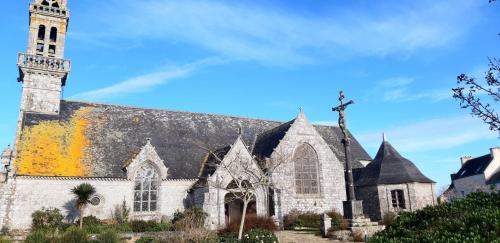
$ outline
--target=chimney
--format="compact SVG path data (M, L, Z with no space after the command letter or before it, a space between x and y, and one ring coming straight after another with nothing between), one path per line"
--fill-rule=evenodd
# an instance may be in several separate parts
M494 158L500 159L500 147L496 147L494 148L490 148L490 153L493 159Z
M461 165L463 165L469 161L470 160L474 158L471 156L464 156L460 158L461 161Z

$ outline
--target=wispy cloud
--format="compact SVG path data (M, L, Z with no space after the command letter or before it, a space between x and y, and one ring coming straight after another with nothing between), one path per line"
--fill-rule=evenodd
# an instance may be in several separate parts
M488 130L488 127L483 124L480 120L472 117L452 117L448 118L441 118L423 121L411 124L393 127L389 127L375 131L359 134L357 137L363 145L369 148L377 148L381 142L381 136L384 131L387 134L389 141L398 148L401 152L416 152L440 150L453 148L481 140L497 138L497 134Z
M376 87L375 86L375 91L371 91L371 95L377 95L382 94L381 98L385 101L394 102L406 102L420 100L426 100L432 102L436 102L452 98L452 93L451 89L444 88L428 90L418 91L412 89L412 84L417 81L415 78L401 77L392 78L380 81Z
M421 49L440 47L448 45L468 31L476 23L479 1L412 1L398 3L398 8L381 8L376 11L364 12L356 9L337 9L326 15L304 17L289 11L284 11L274 8L264 8L251 2L244 3L231 1L153 0L144 1L128 0L113 1L97 2L89 6L89 13L96 17L89 18L93 29L79 35L80 40L86 36L92 38L92 42L99 44L115 40L129 40L134 41L157 40L188 43L200 46L219 55L234 59L255 61L266 64L279 65L289 65L313 63L326 56L330 58L344 55L381 56L394 54L407 55Z
M189 75L200 68L205 67L203 66L218 64L224 62L224 60L216 58L209 58L181 66L170 66L162 70L130 78L107 87L76 94L70 97L70 99L80 99L97 100L105 98L109 98L115 96L133 93L148 91L157 86L162 85L172 80L185 77Z

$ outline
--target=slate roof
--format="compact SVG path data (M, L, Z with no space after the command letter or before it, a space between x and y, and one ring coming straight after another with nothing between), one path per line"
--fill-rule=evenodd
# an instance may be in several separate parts
M428 183L434 183L434 182L422 174L412 162L401 156L389 142L383 141L374 160L363 169L359 173L356 177L355 186L368 186L386 184L398 184L415 182Z
M463 178L476 175L482 174L488 166L493 160L492 154L488 154L483 156L472 159L463 164L459 171L456 173L451 175L451 179L454 180Z
M148 137L169 170L168 179L196 179L200 175L201 165L207 158L206 150L200 148L200 144L212 149L224 148L234 143L238 135L238 130L242 128L242 140L259 156L266 156L290 125L282 122L209 114L138 108L94 103L71 101L61 101L60 115L26 114L23 123L23 130L45 121L58 121L62 123L70 121L80 109L87 109L91 111L83 114L90 124L85 133L91 142L85 147L85 155L88 165L91 169L86 176L93 177L125 177L124 165L134 157L146 143ZM317 130L340 159L342 154L340 139L342 133L338 127L314 125ZM371 160L371 158L351 134L352 140L352 150L354 160Z

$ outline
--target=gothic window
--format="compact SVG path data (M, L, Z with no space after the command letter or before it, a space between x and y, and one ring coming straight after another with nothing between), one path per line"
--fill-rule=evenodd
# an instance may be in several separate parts
M159 178L158 174L153 166L149 164L146 164L139 169L136 173L134 191L134 204L133 208L135 212L149 212L156 211L158 206L158 194Z
M44 25L40 25L38 31L38 40L43 40L45 39L45 35L46 27Z
M52 3L52 7L59 8L59 4L55 1Z
M319 162L318 157L313 147L307 144L304 144L299 146L296 150L293 158L295 170L295 178L296 194L319 194L319 187L318 166Z
M43 0L41 4L45 6L49 6L50 5L48 1L47 0Z
M56 27L52 27L50 33L50 39L52 42L56 42L57 40L57 29Z
M406 207L405 203L404 194L403 190L392 190L391 192L392 206L393 208L400 209L405 209Z

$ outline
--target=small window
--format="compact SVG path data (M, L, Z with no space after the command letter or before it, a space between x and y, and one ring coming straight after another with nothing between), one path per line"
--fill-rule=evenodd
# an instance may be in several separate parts
M38 31L38 40L43 40L45 39L45 35L46 27L44 25L40 25Z
M50 39L52 42L56 42L57 40L57 29L56 27L52 27L50 33Z
M37 52L43 52L44 50L44 44L42 43L38 43L36 49Z
M45 6L50 6L49 2L47 0L43 0L41 4Z
M406 207L405 203L404 194L403 190L392 190L391 192L392 204L393 208L400 209L405 209Z
M52 5L52 7L57 8L59 8L59 4L56 2L55 1Z
M49 45L49 51L48 49L49 54L55 54L56 50L56 46L54 45Z

